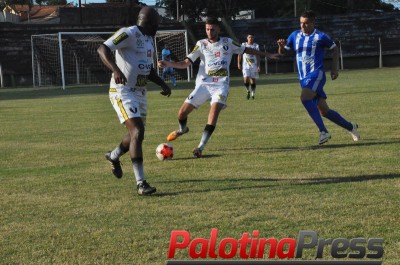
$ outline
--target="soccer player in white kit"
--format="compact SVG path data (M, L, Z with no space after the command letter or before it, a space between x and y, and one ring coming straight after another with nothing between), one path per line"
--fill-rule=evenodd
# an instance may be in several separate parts
M258 77L260 70L260 56L251 54L245 53L242 55L238 53L238 70L242 70L244 83L246 89L247 95L247 99L250 99L250 94L253 100L255 97L256 84L256 80ZM247 42L242 43L242 46L248 47L259 51L259 45L254 42L254 34L248 34L247 38ZM251 91L249 90L251 85Z
M191 65L199 58L201 60L197 77L195 88L183 103L178 113L179 129L170 133L167 138L168 141L173 141L178 137L188 132L187 121L188 115L193 111L209 100L211 105L206 126L205 127L198 147L193 150L193 155L198 158L202 157L202 153L216 126L219 115L222 109L226 108L226 103L230 89L229 84L230 78L229 67L231 60L233 54L246 53L254 54L268 57L272 59L278 59L279 55L275 54L264 53L241 45L236 43L231 39L226 37L219 37L220 30L219 21L215 18L207 18L205 27L207 38L198 41L190 54L181 62L158 61L159 67L171 67L180 69L184 69Z
M153 66L153 59L154 47L153 38L158 28L159 15L153 8L143 7L140 11L138 16L137 25L120 29L100 46L97 51L102 61L112 72L109 93L110 100L118 116L121 123L127 128L128 132L124 137L121 143L112 151L105 154L106 158L111 164L114 177L121 178L123 174L119 158L128 151L131 159L134 173L136 179L137 191L138 195L148 195L156 192L156 188L149 185L144 177L142 144L144 137L144 127L147 110L146 85L148 79L162 87L161 95L168 96L171 94L171 90L157 74ZM115 62L112 55L112 51L115 51Z

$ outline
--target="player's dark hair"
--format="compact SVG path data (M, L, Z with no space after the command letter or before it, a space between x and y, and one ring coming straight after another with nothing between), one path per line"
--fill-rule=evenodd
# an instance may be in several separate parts
M316 14L311 10L306 10L308 11L304 11L301 15L301 17L302 17L310 19L315 20L316 16Z
M213 25L218 25L219 27L219 22L217 18L215 17L207 17L206 20L206 24Z

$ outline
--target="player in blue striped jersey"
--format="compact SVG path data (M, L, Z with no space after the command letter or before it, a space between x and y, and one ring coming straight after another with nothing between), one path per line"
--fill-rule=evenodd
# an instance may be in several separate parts
M324 66L324 51L326 48L332 51L331 79L334 80L339 76L338 69L339 55L338 48L329 36L315 28L315 14L311 11L305 11L300 18L300 25L301 29L293 32L287 40L281 38L277 42L279 47L278 51L281 55L287 50L293 50L296 54L296 59L300 84L302 89L301 98L302 103L320 131L320 135L319 144L325 144L331 137L322 120L322 116L326 118L345 129L350 133L354 141L358 141L360 138L359 132L357 131L358 125L345 119L337 112L329 108L326 101L327 97L323 88L326 81Z

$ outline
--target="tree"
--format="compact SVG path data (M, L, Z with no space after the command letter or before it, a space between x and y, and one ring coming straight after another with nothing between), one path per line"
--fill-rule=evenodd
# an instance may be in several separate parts
M400 0L386 0L386 2L390 2L391 4L386 3L381 0L366 0L362 1L348 0L259 0L246 1L234 0L205 0L201 1L197 0L157 0L157 5L165 7L169 15L176 18L177 2L179 3L179 13L185 16L185 19L196 20L207 15L215 15L228 20L235 16L240 10L255 10L256 17L290 17L297 16L305 10L313 9L319 15L329 15L342 14L375 10L381 10L385 12L394 10L393 2L400 4ZM296 13L294 8L296 2Z
M201 18L207 16L215 16L223 18L230 19L234 16L241 10L243 5L241 0L205 0L201 1L195 0L160 0L156 2L158 6L161 6L166 8L168 15L176 18L177 8L177 3L179 6L179 17L184 16L185 19L197 21Z

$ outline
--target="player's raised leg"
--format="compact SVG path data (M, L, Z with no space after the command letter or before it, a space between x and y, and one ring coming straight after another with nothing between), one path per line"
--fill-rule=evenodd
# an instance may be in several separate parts
M303 105L307 111L309 115L317 126L320 132L320 137L319 144L323 144L327 142L331 137L326 128L322 119L322 117L318 108L316 100L312 100L315 98L316 94L315 92L308 88L303 88L302 91L301 96L301 100Z
M348 121L337 112L334 110L329 108L329 107L325 99L321 98L318 103L318 108L322 116L328 119L337 125L347 130L352 137L354 141L358 141L360 139L360 135L357 129L358 129L358 124L354 123Z
M189 132L189 128L187 126L187 119L189 114L193 111L194 107L192 104L185 102L184 102L179 111L178 114L179 129L172 132L167 136L167 140L169 141L173 141L177 139L180 136L188 132Z
M127 152L129 151L130 138L129 134L126 134L123 139L121 143L113 150L106 153L105 155L106 159L110 162L112 168L112 172L115 177L120 178L123 176L123 173L121 165L119 158Z
M251 88L251 95L252 99L255 99L255 95L256 87L255 79L252 79Z
M244 77L244 84L246 91L247 95L246 93L246 98L249 99L250 99L250 82L248 77Z
M197 148L193 150L193 155L198 158L202 157L202 153L206 145L214 131L215 130L218 118L221 111L225 106L225 105L221 103L216 102L212 104L209 112L208 121L205 127L199 144Z

